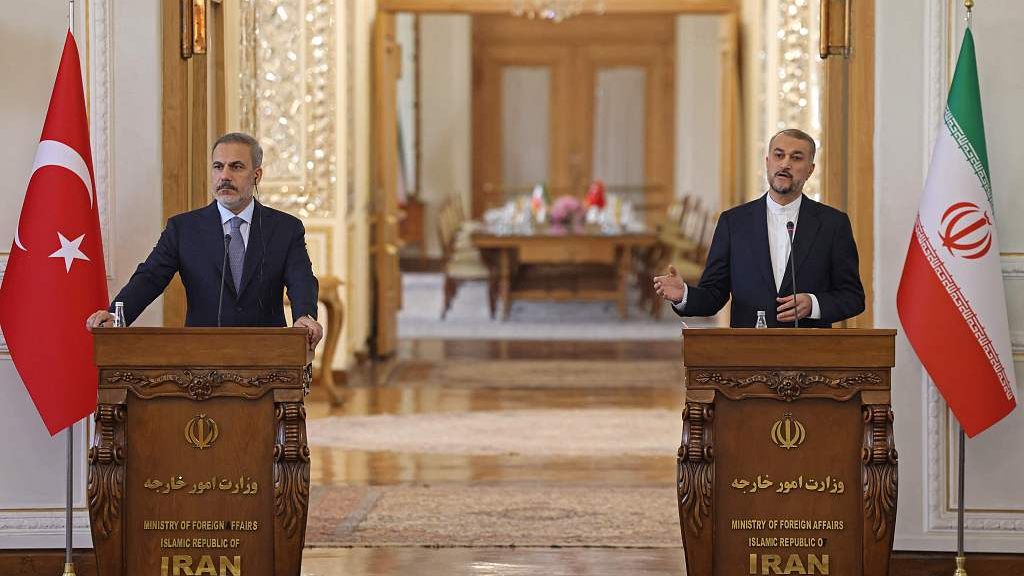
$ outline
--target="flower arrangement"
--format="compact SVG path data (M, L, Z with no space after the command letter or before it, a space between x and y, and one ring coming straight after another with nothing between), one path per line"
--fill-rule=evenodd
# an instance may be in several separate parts
M551 207L550 216L552 224L565 226L576 225L582 222L584 214L582 203L576 197L568 195L563 195L555 199Z

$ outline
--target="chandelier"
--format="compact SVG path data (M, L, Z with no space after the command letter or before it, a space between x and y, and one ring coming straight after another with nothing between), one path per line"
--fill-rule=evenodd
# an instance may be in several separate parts
M516 16L524 16L531 19L543 19L557 23L582 13L588 3L593 5L593 12L600 15L604 13L605 7L605 0L592 0L588 2L584 0L513 0L512 14Z

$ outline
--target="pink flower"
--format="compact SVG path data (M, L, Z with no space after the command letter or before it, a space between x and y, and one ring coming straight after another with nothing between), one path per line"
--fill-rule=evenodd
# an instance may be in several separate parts
M552 205L550 212L551 223L567 225L580 222L584 214L582 204L576 197L568 195L562 195L556 199Z

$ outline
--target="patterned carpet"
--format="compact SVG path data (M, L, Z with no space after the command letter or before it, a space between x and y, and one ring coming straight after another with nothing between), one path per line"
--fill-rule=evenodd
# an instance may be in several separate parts
M439 320L443 302L443 275L430 273L403 273L403 307L398 316L398 332L400 338L482 339L503 340L575 340L579 341L602 340L675 340L680 337L681 319L665 305L661 321L655 321L648 312L636 306L637 296L635 288L631 292L628 320L619 320L617 306L612 302L539 302L523 301L513 302L509 319L504 321L490 319L485 282L469 282L460 287L445 321ZM686 319L690 327L709 327L718 325L719 318Z
M306 540L307 546L369 546L490 547L515 546L567 547L571 546L681 548L674 490L670 484L662 488L638 487L547 486L406 486L316 487L312 490Z
M579 456L663 456L671 458L675 454L681 428L679 411L659 409L589 409L585 410L513 410L329 417L312 420L306 424L310 447L327 446L349 450L472 455Z
M401 381L403 385L442 385L447 387L532 389L539 388L635 388L682 387L683 374L681 361L633 360L448 360L442 363L422 362L402 362L395 369L391 379Z

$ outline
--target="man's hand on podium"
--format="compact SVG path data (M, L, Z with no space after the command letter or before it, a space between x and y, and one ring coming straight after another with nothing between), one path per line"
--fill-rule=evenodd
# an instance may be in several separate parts
M307 339L310 349L314 349L323 336L323 328L318 322L308 315L300 318L294 322L293 327L301 327L306 328L308 332Z
M98 310L89 316L86 322L86 328L91 330L92 328L101 327L112 327L114 324L114 315L106 310Z
M654 287L657 294L665 299L675 303L682 301L685 294L685 285L677 270L674 266L670 265L667 275L654 277Z

